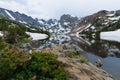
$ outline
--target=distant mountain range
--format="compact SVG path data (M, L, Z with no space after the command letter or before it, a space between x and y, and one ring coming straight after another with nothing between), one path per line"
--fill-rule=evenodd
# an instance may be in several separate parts
M35 18L35 19L30 16L28 16L24 14L22 14L18 12L13 12L13 11L1 8L0 9L0 16L2 16L6 18L14 20L23 24L27 25L31 27L39 27L45 30L52 31L50 32L55 32L57 30L59 29L57 28L62 29L72 29L76 24L77 22L78 24L78 18L77 17L73 17L69 15L62 15L60 19L60 20L55 19L51 19L47 20Z
M13 12L13 11L1 8L0 9L0 16L4 16L6 18L14 20L21 23L29 26L30 27L38 27L42 29L46 30L52 33L61 34L69 34L67 33L75 34L80 32L85 34L94 35L93 33L100 32L100 31L113 30L120 28L120 26L118 28L118 25L120 25L120 14L120 10L114 11L109 11L103 10L91 15L84 17L80 19L77 17L72 17L71 15L67 14L62 15L60 19L60 20L55 19L51 19L47 20L35 18L35 19L30 16L28 16L24 14L22 14L18 12Z

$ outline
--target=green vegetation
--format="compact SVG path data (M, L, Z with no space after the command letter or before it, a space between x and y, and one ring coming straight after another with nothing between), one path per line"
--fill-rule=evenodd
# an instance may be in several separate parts
M8 80L6 79L10 80L10 79L13 75L14 73L15 75L16 70L20 68L18 67L21 67L28 59L29 61L29 55L23 51L18 51L14 49L10 49L8 45L4 48L5 49L1 51L0 54L0 80Z
M107 27L101 30L104 31L113 31L119 29L120 29L120 20L118 20L118 21L112 24L111 24Z
M3 53L0 54L0 59L1 57L0 64L0 80L67 80L69 79L68 74L64 69L64 64L56 60L56 56L52 54L46 53L34 53L31 55L31 59L29 60L28 56L26 53L26 57L24 52L19 52L11 50L12 51L10 51Z
M29 31L27 32L40 33L44 33L48 35L49 37L50 35L51 34L47 31L45 31L39 28L34 28L26 27L27 25L25 27L25 24L20 23L6 18L2 17L0 17L0 31L4 32L3 33L3 38L6 42L14 44L15 43L22 41L24 39L30 37L24 32Z
M84 57L80 57L80 62L83 63L88 63L88 59Z
M101 23L105 21L102 19L96 18L93 22L92 26L93 25L97 27L103 26Z
M0 80L4 80L8 79L14 74L16 69L18 68L16 67L23 65L23 63L29 58L24 58L26 57L24 52L19 52L12 50L9 51L0 53Z
M71 53L67 53L66 52L65 57L76 58L80 59L78 61L82 63L87 63L88 61L88 59L80 54L79 52L69 52Z
M82 55L78 52L69 52L65 54L65 57L71 57L69 58L76 57L80 56Z
M1 19L0 20L0 31L3 31L3 38L6 42L10 43L14 43L18 42L19 38L21 40L22 37L27 36L25 33L25 28L24 30L25 27L21 25L14 22L14 21L3 18Z
M26 63L22 68L22 69L18 71L14 78L11 79L14 80L23 80L21 79L26 80L32 80L30 79L35 80L68 80L68 73L64 71L63 67L64 65L64 64L56 60L57 56L56 56L53 54L48 53L44 53L40 52L41 53L33 53L31 56L31 60Z
M93 21L92 26L95 26L95 30L90 28L88 29L90 30L86 30L82 31L83 32L80 34L85 34L85 37L91 39L95 39L99 40L100 36L99 38L100 35L100 32L110 31L114 31L115 30L120 29L120 20L114 20L113 22L109 22L108 25L105 25L101 23L105 23L104 18L97 18ZM83 37L84 37L84 36L83 35Z
M68 73L64 70L65 64L64 64L61 62L57 60L57 56L51 53L46 53L40 52L29 54L23 51L20 51L16 49L16 47L10 45L4 42L3 43L1 39L0 40L0 45L1 43L0 48L0 80L69 80L69 78Z
M49 53L45 53L41 52L29 54L27 52L23 51L19 51L16 46L20 45L21 44L29 41L28 38L29 36L24 32L29 31L27 32L43 33L48 34L50 37L50 33L46 31L41 30L43 29L35 28L34 29L32 28L26 27L26 26L18 22L4 18L5 17L0 17L0 31L4 32L3 33L3 37L0 37L0 80L69 80L69 78L68 73L64 70L65 64L57 60L57 56L53 54Z
M117 80L117 79L113 77L113 80Z

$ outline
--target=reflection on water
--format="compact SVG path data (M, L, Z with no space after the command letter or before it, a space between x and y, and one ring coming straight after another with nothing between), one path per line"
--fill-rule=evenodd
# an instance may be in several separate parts
M120 43L118 42L99 40L101 39L88 38L84 37L86 36L82 37L77 37L73 36L75 37L71 36L73 37L67 35L67 34L60 35L59 33L59 35L55 34L53 34L52 37L41 46L38 48L41 49L52 46L53 45L57 44L72 43L76 45L76 46L80 46L78 47L82 49L80 50L84 50L88 55L89 60L92 62L96 61L97 59L101 59L103 64L102 68L111 74L116 77L120 80L120 68L119 70L120 66Z
M88 53L88 57L91 62L95 62L96 60L101 59L101 60L103 64L102 68L114 76L119 80L120 80L120 68L119 70L120 66L120 43L118 42L108 41L100 40L99 38L97 39L92 38L80 37L72 37L73 42L74 42L78 43L75 45L77 45L87 52Z
M67 35L69 34L64 34L62 35L58 34L54 34L48 39L50 40L47 40L44 44L39 47L39 49L43 49L44 48L49 47L56 44L62 44L67 43L71 41L71 37L69 36Z
M94 39L93 41L93 39L85 38L83 39L88 41L86 42L89 42L90 45L83 47L85 51L92 52L94 54L103 58L105 58L109 56L112 56L120 58L120 43L118 42L110 41L106 41L98 39Z

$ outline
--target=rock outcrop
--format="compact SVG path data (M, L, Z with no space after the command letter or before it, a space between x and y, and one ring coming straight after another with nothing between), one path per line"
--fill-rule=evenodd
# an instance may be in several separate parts
M113 80L112 76L110 74L103 70L97 67L91 63L89 62L83 62L79 59L81 59L81 57L85 59L86 59L85 56L84 54L84 57L81 53L80 55L78 54L76 55L72 54L68 54L73 52L76 51L82 51L80 48L72 44L66 44L62 45L57 45L50 47L52 48L47 48L42 51L49 52L53 53L57 55L58 55L58 60L66 64L65 69L65 70L69 72L70 76L70 80Z

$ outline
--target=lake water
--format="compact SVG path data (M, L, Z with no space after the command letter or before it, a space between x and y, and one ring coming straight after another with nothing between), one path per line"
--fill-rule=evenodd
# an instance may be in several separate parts
M71 37L67 35L59 35L56 34L52 35L50 39L40 46L39 49L41 49L52 46L52 45L59 44L72 43L78 46L86 53L88 58L90 62L94 62L99 59L102 61L103 65L101 68L103 69L114 76L117 80L120 80L120 43L118 42L108 41L97 39L88 38L84 37L74 37L76 36L72 37L74 36Z

